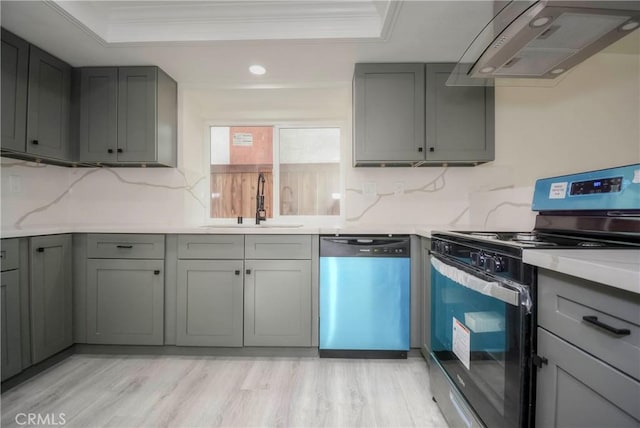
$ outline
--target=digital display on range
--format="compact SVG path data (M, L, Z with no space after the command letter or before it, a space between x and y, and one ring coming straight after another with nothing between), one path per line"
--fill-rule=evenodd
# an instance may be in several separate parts
M590 194L607 193L620 192L623 177L614 177L610 178L600 179L585 181L571 183L570 195L581 195Z

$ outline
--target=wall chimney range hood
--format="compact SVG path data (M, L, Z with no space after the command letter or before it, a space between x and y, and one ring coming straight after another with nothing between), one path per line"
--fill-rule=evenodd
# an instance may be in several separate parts
M534 1L495 2L495 9L498 13L494 18L473 41L450 76L447 85L493 85L494 78L555 80L574 66L640 27L640 1L603 1L541 0Z

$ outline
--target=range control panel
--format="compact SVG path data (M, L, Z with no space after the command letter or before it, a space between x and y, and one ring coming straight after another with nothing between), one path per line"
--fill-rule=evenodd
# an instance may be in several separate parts
M596 211L623 212L635 212L640 210L640 163L625 166L537 180L535 186L532 206L532 210L545 212L556 211Z
M584 181L576 182L571 183L570 196L589 194L600 193L620 192L622 184L623 177L608 178Z

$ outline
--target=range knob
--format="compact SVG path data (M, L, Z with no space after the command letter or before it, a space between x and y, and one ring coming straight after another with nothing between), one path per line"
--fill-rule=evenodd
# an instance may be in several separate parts
M471 264L474 266L481 267L479 268L484 268L486 263L486 257L483 253L479 252L473 252L471 253L470 254Z
M451 251L451 247L449 243L444 242L440 241L434 241L432 245L434 251L443 254L450 254Z
M504 272L506 269L506 261L503 257L499 256L494 256L488 258L486 262L486 270L490 272Z

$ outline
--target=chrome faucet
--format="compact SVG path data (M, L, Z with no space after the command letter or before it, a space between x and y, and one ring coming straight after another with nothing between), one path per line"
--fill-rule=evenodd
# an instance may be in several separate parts
M264 175L261 171L258 176L256 194L256 225L259 225L261 220L262 221L266 220L266 212L264 204L264 188L266 180Z

